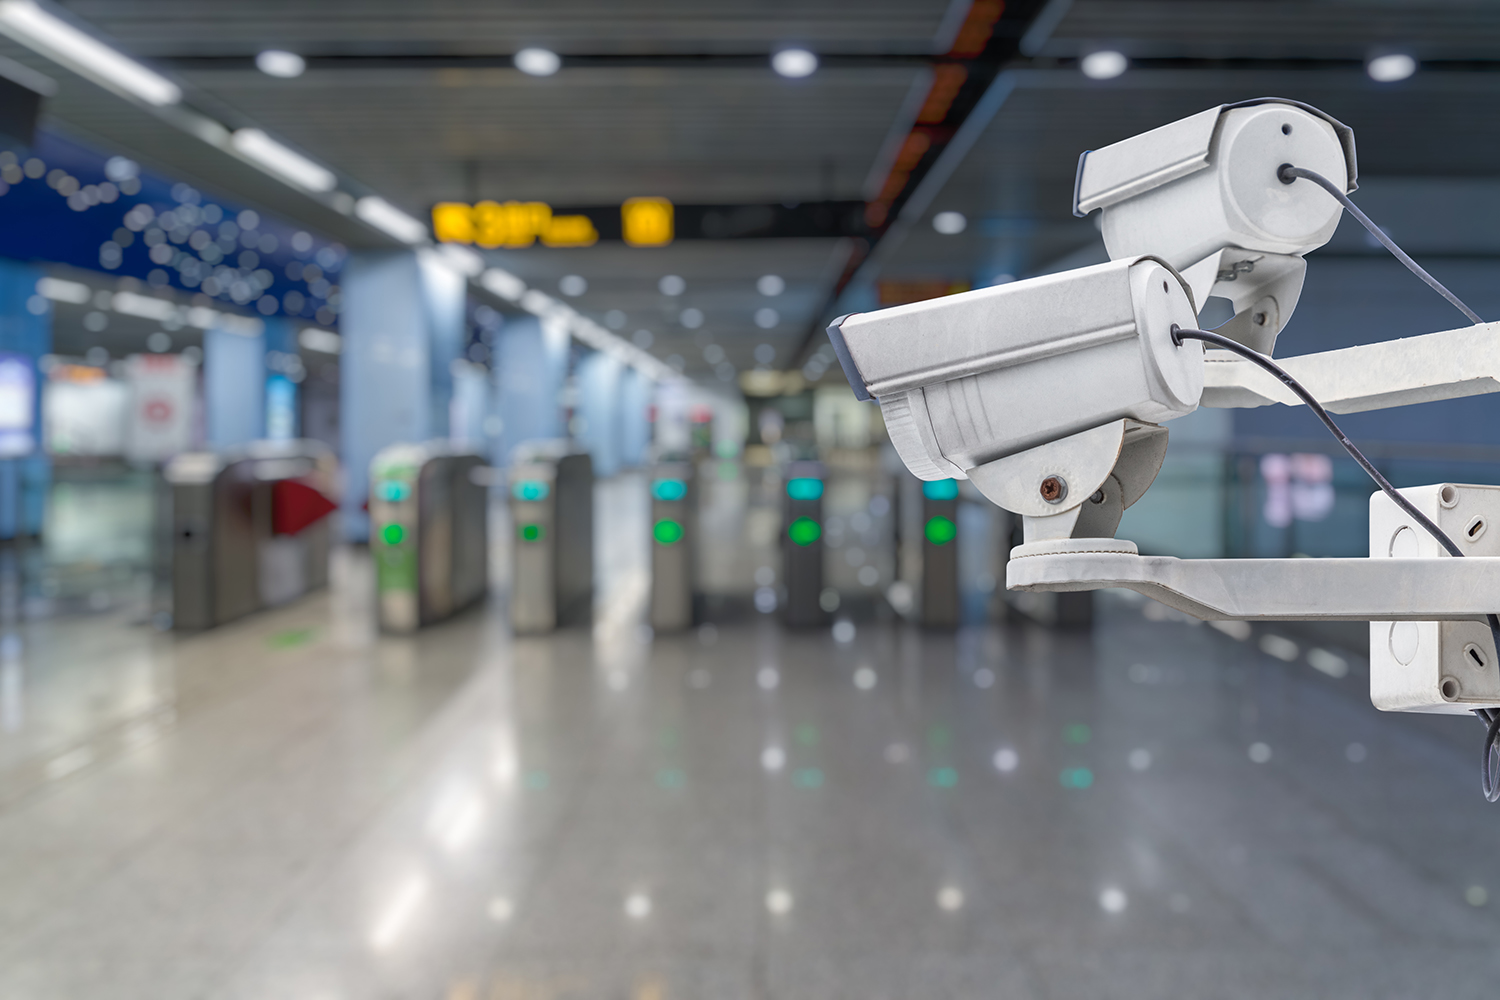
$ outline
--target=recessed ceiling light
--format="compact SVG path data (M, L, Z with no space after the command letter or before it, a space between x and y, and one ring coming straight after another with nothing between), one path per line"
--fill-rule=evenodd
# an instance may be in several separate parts
M561 60L557 54L547 49L533 47L520 50L514 55L514 64L521 72L534 76L551 76L560 70Z
M260 52L256 57L256 65L259 70L268 75L280 78L294 78L302 75L306 67L305 60L299 55L287 51L270 49Z
M790 48L776 52L772 58L772 66L776 73L787 78L802 78L810 75L818 69L819 62L816 55L804 49Z
M1417 69L1417 61L1410 55L1403 53L1392 53L1371 58L1366 65L1367 75L1376 82L1396 82L1411 77Z
M1092 79L1099 80L1112 79L1124 73L1128 67L1128 59L1121 52L1110 50L1100 50L1084 56L1080 63L1080 68L1084 75Z
M963 232L967 225L967 219L962 213L954 211L944 211L936 214L932 220L932 225L935 231L944 235L955 235Z
M686 281L678 275L667 275L660 279L658 286L661 293L668 296L679 296L686 290Z
M756 286L759 293L767 297L777 297L785 290L785 282L780 276L773 274L767 274L758 279Z
M754 320L757 326L763 329L771 329L777 326L780 320L779 313L774 309L768 307L764 307L757 310L754 315Z
M565 275L559 282L559 290L565 295L572 297L580 296L587 291L588 285L586 279L578 275Z

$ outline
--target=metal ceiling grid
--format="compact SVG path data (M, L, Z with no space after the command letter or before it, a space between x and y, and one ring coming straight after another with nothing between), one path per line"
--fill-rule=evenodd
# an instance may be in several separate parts
M62 5L142 58L216 54L249 55L268 45L310 53L508 53L526 45L547 45L561 52L755 52L790 44L813 46L822 52L930 52L953 7L968 6L960 0L674 0L534 0L500 3L484 0L316 0L257 0L63 0Z

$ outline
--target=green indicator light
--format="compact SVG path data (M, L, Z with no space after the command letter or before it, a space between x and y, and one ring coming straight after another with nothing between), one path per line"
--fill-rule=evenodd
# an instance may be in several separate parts
M550 487L547 482L536 480L521 480L513 484L512 491L513 495L516 499L528 501L537 501L546 499L550 493Z
M824 484L822 480L814 478L792 478L787 483L786 490L789 497L794 500L818 500L824 493Z
M380 498L387 502L399 502L408 498L411 494L411 488L408 483L398 480L387 480L379 484L377 491Z
M956 535L956 527L953 521L943 516L935 516L927 521L924 530L925 536L929 542L935 545L943 545L953 540Z
M957 499L959 492L958 481L951 479L945 479L936 481L924 482L922 486L923 496L931 500L940 500L944 501Z
M655 480L652 487L652 493L655 499L663 501L680 501L686 496L687 486L685 482L679 479L664 478Z
M946 789L956 787L959 778L955 769L948 767L938 767L930 770L927 779L929 784L935 787Z
M821 528L817 521L804 516L794 520L788 529L788 536L792 542L800 546L807 546L818 540L821 535Z
M1094 776L1088 768L1067 768L1060 772L1059 779L1062 787L1076 789L1087 789L1094 783Z
M384 542L389 545L396 545L401 543L405 539L406 535L404 528L398 524L392 523L383 527L381 531L381 537Z
M519 531L519 535L522 540L529 541L539 541L543 536L543 530L541 526L537 524L525 524L520 527Z
M664 545L670 545L680 540L683 535L683 528L678 522L670 519L663 519L656 522L653 529L653 535L656 541Z
M821 788L824 783L824 775L820 768L802 768L793 773L793 784L797 787L807 789L814 789Z
M1078 723L1065 726L1062 734L1065 742L1077 745L1087 744L1091 738L1091 731L1089 725Z

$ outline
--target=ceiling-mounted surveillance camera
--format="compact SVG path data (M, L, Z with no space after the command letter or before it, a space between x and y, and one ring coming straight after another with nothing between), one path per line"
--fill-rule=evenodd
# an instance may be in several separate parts
M1180 275L1156 257L1139 257L836 319L828 332L851 385L861 399L877 398L893 445L909 469L922 479L969 478L990 500L1015 513L1054 520L1063 537L1073 530L1080 506L1112 511L1113 522L1098 527L1085 517L1087 530L1113 532L1120 511L1149 487L1165 451L1165 433L1156 425L1197 409L1204 381L1202 349L1175 347L1170 329L1194 324L1192 298ZM1111 472L1147 438L1149 459L1111 484Z
M1111 259L1131 258L1148 253L1161 257L1179 271L1192 289L1195 308L1201 312L1209 295L1230 300L1236 316L1218 331L1268 355L1300 296L1306 266L1303 255L1330 240L1343 209L1314 185L1288 185L1278 180L1277 169L1288 162L1345 182L1347 192L1358 187L1353 131L1332 117L1305 104L1271 97L1217 107L1080 156L1073 209L1080 216L1102 208L1102 234Z

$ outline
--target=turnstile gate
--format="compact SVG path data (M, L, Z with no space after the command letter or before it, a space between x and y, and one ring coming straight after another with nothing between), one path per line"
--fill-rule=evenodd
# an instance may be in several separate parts
M787 594L781 615L785 624L794 627L814 626L824 624L828 616L821 603L824 575L823 501L826 473L820 462L794 462L787 465L784 489L782 542L783 562L783 578Z
M267 607L281 605L327 583L330 536L327 515L336 509L337 462L330 448L316 440L256 441L238 449L180 454L167 464L163 473L171 491L171 535L172 627L189 631L207 629Z
M488 584L488 466L479 455L454 450L445 442L394 445L380 451L371 463L370 544L375 556L380 628L390 632L409 632L445 619L482 599Z
M692 463L662 463L653 470L650 482L651 498L652 572L649 617L651 627L658 631L671 631L689 628L694 624L697 594L696 557L698 524L696 486Z
M540 458L519 462L510 469L509 483L512 535L511 620L516 632L541 632L564 626L587 624L592 620L593 590L593 466L589 454L569 454L553 458Z

